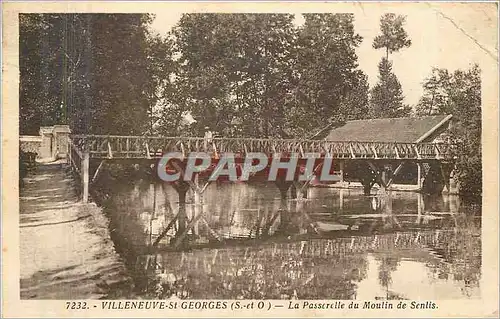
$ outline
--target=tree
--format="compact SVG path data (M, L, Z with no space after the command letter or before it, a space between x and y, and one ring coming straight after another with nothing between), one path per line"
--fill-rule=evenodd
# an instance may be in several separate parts
M452 73L444 69L434 69L431 76L424 83L424 93L417 108L418 114L422 115L453 114L453 121L450 130L451 142L456 145L456 153L455 172L460 186L459 190L462 195L480 196L482 192L481 131L481 70L475 65L468 70L458 70Z
M384 48L386 51L386 58L388 61L390 53L398 52L400 49L411 46L411 41L403 27L406 20L406 16L397 15L393 13L387 13L382 16L380 20L380 28L382 33L374 38L373 47L375 49L379 49Z
M70 124L73 133L122 134L127 135L145 133L150 126L151 106L156 104L155 92L156 88L155 78L152 72L164 71L150 60L162 61L161 55L152 55L151 46L154 42L147 29L152 17L146 14L21 14L20 19L20 66L21 70L20 89L20 104L21 132L34 134L41 125Z
M340 105L340 113L344 115L346 120L352 120L363 119L368 118L369 114L369 89L368 78L366 74L361 70L356 70L354 78L356 80L353 84L352 89L348 91L342 99Z
M186 94L180 103L184 104L196 121L191 127L199 135L205 126L224 135L236 136L240 135L261 137L282 136L285 120L283 115L286 95L290 89L291 69L290 55L294 32L293 15L285 14L185 14L174 28L173 34L180 65L177 84Z
M188 110L196 121L190 127L197 135L207 126L223 135L232 136L277 137L304 137L313 130L333 122L366 115L368 90L366 75L358 69L355 48L361 43L361 37L354 32L353 16L349 14L306 14L304 27L297 27L293 24L294 16L289 14L185 14L173 30L176 54L180 56L176 84L178 90L187 93L177 103L180 109Z
M293 93L290 97L287 115L292 135L299 137L306 137L319 128L323 128L328 124L343 122L347 119L361 118L363 113L366 114L368 94L368 86L366 76L358 67L356 49L362 41L362 37L354 31L354 18L352 14L337 14L323 13L321 14L304 14L305 21L303 26L299 28L297 42L294 55L295 59Z
M20 134L38 135L40 126L57 124L66 120L63 115L61 106L62 88L60 80L62 76L61 67L63 58L61 50L62 44L59 30L54 27L61 15L19 14L20 28L19 53L20 77L19 95L20 113Z
M400 82L392 71L392 63L385 58L383 58L379 64L379 82L371 89L370 102L370 118L391 118L407 116L411 113L411 108L403 103L404 99L402 88Z
M149 43L147 26L152 20L151 16L144 14L95 14L90 17L86 32L89 32L89 56L86 62L91 76L90 82L92 99L90 109L90 119L87 117L88 124L92 132L104 134L140 135L146 132L150 125L148 111L156 102L153 92L157 89L151 82L154 78L151 74L151 64L148 60Z
M162 37L158 35L148 35L148 43L146 56L148 60L146 65L147 69L148 80L145 93L148 95L148 113L149 123L147 133L151 135L155 135L160 134L170 136L178 135L181 127L184 111L180 110L176 102L178 97L182 92L176 84L174 75L179 66L173 55L173 40L170 36Z
M476 65L466 71L459 70L454 72L453 79L450 86L450 91L449 102L451 106L455 122L451 129L452 140L457 146L457 153L456 172L460 187L460 191L462 195L480 196L482 192L482 174L481 119L481 80L479 67Z
M452 112L448 99L448 92L452 75L447 70L443 69L434 68L430 77L423 83L424 93L420 99L416 107L416 114L422 116L426 115L447 114Z
M371 91L370 103L371 115L372 118L390 117L398 117L410 115L411 108L403 103L404 98L400 82L392 71L392 62L389 61L389 54L396 52L403 48L411 46L411 41L403 27L406 19L404 16L387 13L382 16L380 20L380 27L382 34L376 36L372 45L374 49L386 48L386 55L379 64L379 81Z

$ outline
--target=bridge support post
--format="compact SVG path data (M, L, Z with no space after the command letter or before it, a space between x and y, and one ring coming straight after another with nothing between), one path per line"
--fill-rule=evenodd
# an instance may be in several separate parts
M339 209L342 213L343 210L344 204L344 191L345 191L344 189L340 189L339 192Z
M287 197L287 193L290 187L293 183L291 181L287 181L283 179L277 179L275 182L280 192L281 198L282 199L286 199Z
M287 234L289 233L292 219L291 217L292 213L292 206L295 204L293 203L290 204L291 206L289 210L288 203L285 198L282 198L280 202L280 206L279 211L278 213L280 218L280 222L276 230L278 232L283 234ZM267 235L269 235L270 228L272 227L272 223L267 230L266 236ZM299 201L296 202L299 203Z
M423 196L421 193L417 193L417 215L416 224L421 224L422 222L423 215L425 212L425 204Z
M422 184L422 192L429 194L441 194L445 186L445 181L443 180L443 176L441 166L441 164L437 162L429 162L429 169L424 178Z
M186 232L187 223L186 204L186 196L189 189L189 184L184 181L179 181L172 184L173 188L175 189L178 194L179 201L178 202L178 212L177 216L178 226L176 234L177 240L179 240L179 237Z
M72 152L71 141L68 137L67 144L67 152L68 156L67 157L67 163L69 166L71 171L73 170L72 163Z
M87 203L88 202L89 190L89 171L90 157L89 152L84 152L83 154L82 163L81 168L82 166L82 173L81 177L82 187L82 199L83 203Z
M292 183L291 187L290 188L290 198L292 199L296 199L297 197L297 188L295 184L296 183Z
M422 190L422 165L421 163L417 163L417 186L419 191Z
M360 179L361 183L363 186L364 195L370 195L371 188L372 188L376 181L376 179L377 169L373 169L369 164L365 165L364 165L360 167L360 174L361 172Z
M442 176L446 191L449 193L453 192L452 191L451 186L451 173L453 169L453 164L449 163L442 163L441 161L440 166L440 168Z
M346 161L343 160L339 161L339 169L340 177L340 181L339 181L342 186L344 186L344 174L345 166L345 162Z
M362 180L363 189L364 195L370 195L371 188L372 188L375 183L371 180Z
M307 181L305 182L292 182L291 189L292 194L292 198L303 199L309 198L308 197L308 192L309 182ZM295 193L295 194L292 193L296 192Z

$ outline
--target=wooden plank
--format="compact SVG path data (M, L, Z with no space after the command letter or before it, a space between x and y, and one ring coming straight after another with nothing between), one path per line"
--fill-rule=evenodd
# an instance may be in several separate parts
M398 176L397 175L400 171L404 165L404 162L401 162L394 171L391 177L387 183L387 187L388 187L392 184L394 177Z
M95 172L91 181L91 183L93 183L97 177L99 172L100 172L101 167L102 167L105 162L105 160L102 160L99 165Z
M349 146L349 151L350 149L351 156L353 159L357 157L355 156L353 148L351 144Z
M174 245L173 243L174 248L177 248L182 242L187 235L189 231L193 228L198 221L203 215L205 213L201 212L198 215L193 218L187 226L183 233L175 240Z
M109 140L107 143L108 151L108 158L111 159L113 158L113 155L111 147Z
M396 154L396 158L399 159L400 159L400 157L397 145L394 145L394 149Z
M417 159L421 159L421 157L417 147L417 145L412 146L414 147L414 150L417 156Z
M152 245L154 247L156 247L159 243L166 235L168 232L174 225L178 218L178 214L175 215L175 216L169 223L159 236L157 237Z
M128 158L128 153L130 150L130 142L129 138L126 138L126 154Z
M151 159L150 151L148 142L145 143L146 149L146 155L147 159Z
M82 199L83 203L87 203L88 202L89 190L89 164L90 160L88 152L85 152L83 157L82 164L82 188L83 186L82 193Z

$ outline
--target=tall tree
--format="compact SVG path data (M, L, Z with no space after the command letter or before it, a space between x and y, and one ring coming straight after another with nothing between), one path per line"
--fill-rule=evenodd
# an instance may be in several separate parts
M448 70L443 69L433 68L431 76L423 83L424 95L420 98L416 108L416 115L425 115L448 114L452 112L452 110L449 101L449 90L452 78L453 75L448 72Z
M456 172L460 187L460 192L464 195L478 195L482 194L481 129L481 70L475 65L468 70L458 70L452 73L445 69L434 69L431 76L424 84L424 94L417 108L418 114L423 115L452 114L454 119L450 131L451 140L456 146Z
M361 37L354 32L353 16L349 14L306 14L304 27L296 27L293 22L295 16L288 14L190 14L183 16L173 31L180 68L176 75L178 91L187 92L177 104L185 106L177 109L189 109L196 121L191 127L197 135L206 125L224 135L238 136L275 137L304 136L313 130L340 119L358 118L366 114L367 102L367 76L358 69L355 48L361 43Z
M381 34L375 37L372 45L374 49L379 49L384 48L386 52L386 59L388 60L391 53L397 52L403 48L411 46L411 41L408 37L408 35L404 29L404 25L406 20L406 16L397 15L393 13L387 13L382 16L380 20L380 24Z
M353 83L351 89L346 92L342 99L340 106L340 113L343 114L346 120L351 120L364 119L369 117L369 91L368 76L361 70L356 70Z
M146 132L150 125L148 110L156 103L154 78L151 73L155 66L150 59L156 57L150 53L151 39L147 27L151 20L151 16L143 14L22 14L20 18L20 65L21 69L20 102L21 130L33 133L42 125L69 123L73 132L88 133L140 134ZM162 68L155 68L159 73Z
M469 195L478 196L482 194L482 157L481 134L482 123L481 120L481 72L478 66L476 65L470 69L465 71L459 70L455 72L451 86L450 100L453 110L453 114L457 122L453 125L451 130L452 140L457 146L457 157L456 168L457 176L460 186L460 192L464 195Z
M379 82L371 89L370 102L370 118L390 118L401 117L409 115L411 111L411 108L403 103L404 97L400 82L392 71L392 63L385 58L383 58L379 64Z
M56 124L65 121L61 106L62 88L60 79L63 75L61 66L63 59L61 29L58 23L61 15L23 14L19 14L20 23L19 34L20 38L19 42L20 90L19 94L20 114L20 133L38 135L39 126Z
M304 14L305 21L303 26L299 28L297 43L294 55L296 60L294 78L294 90L291 103L287 113L290 125L293 129L293 135L300 137L307 137L309 133L332 123L344 121L348 118L358 118L364 113L367 106L367 88L366 75L358 69L357 56L355 50L362 41L362 37L354 31L354 18L352 14L335 14L323 13L321 14Z
M196 122L192 127L198 134L206 126L225 135L241 135L266 137L283 135L284 122L283 111L286 95L289 90L291 77L290 56L294 32L293 15L285 14L185 14L173 30L177 51L180 56L179 62L181 66L178 75L178 85L187 93L182 102L187 106Z
M128 135L141 134L147 131L150 123L148 116L150 105L155 103L154 99L150 100L152 93L156 88L149 84L152 78L148 71L150 66L148 59L148 33L147 26L151 21L151 16L140 14L97 14L91 16L86 32L90 33L89 45L90 52L87 62L91 78L92 95L91 118L87 124L95 133L111 133Z
M382 16L380 20L380 26L381 34L375 37L372 45L374 49L385 49L386 55L379 64L379 81L371 91L370 102L370 113L372 118L383 117L398 117L410 115L411 108L403 104L404 98L400 82L392 71L392 62L389 61L389 54L397 52L403 48L411 46L411 41L403 27L406 20L406 16L397 15L393 13L387 13Z

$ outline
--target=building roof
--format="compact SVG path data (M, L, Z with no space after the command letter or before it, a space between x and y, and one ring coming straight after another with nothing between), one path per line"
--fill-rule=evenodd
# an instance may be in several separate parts
M376 142L398 142L402 143L425 142L437 132L444 130L452 116L450 115L438 115L434 116L415 117L397 118L388 118L361 120L354 120L346 122L345 125L332 129L324 139L334 141L353 141Z

